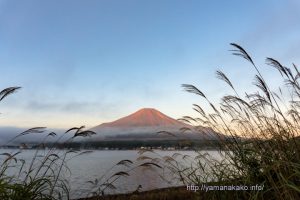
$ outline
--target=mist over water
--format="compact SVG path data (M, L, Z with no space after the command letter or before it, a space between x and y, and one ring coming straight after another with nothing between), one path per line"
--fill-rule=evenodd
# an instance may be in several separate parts
M29 129L30 128L25 128L10 126L0 126L0 145L6 146L9 145L17 146L23 143L37 144L42 142L43 141L47 143L48 142L52 142L56 141L58 137L62 136L63 134L66 135L62 138L61 142L66 140L72 136L64 134L65 130L61 129L53 128L45 128L45 132L40 133L36 134L27 134L20 137L15 138L16 136L25 131ZM47 137L47 136L50 132L54 132L58 135L55 137Z

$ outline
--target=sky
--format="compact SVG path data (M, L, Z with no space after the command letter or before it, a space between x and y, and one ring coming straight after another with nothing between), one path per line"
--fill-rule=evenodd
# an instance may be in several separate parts
M224 84L215 78L215 70L223 70L241 92L251 90L255 72L246 61L232 55L230 42L238 43L246 49L259 66L268 81L275 87L279 79L277 72L265 65L265 57L274 57L285 65L300 64L300 4L298 0L234 1L153 0L149 1L133 0L51 0L46 1L32 0L23 1L9 0L0 0L0 90L12 86L22 86L21 90L0 102L0 126L28 127L43 126L54 128L67 128L84 125L90 127L115 120L145 107L155 108L174 118L179 118L185 115L194 115L192 103L203 104L201 98L183 91L181 84L194 84L215 102L219 102L219 98L230 91Z

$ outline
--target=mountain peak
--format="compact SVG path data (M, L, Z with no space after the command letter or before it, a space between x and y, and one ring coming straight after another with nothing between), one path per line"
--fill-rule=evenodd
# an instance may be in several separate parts
M154 108L143 108L139 110L132 114L144 114L147 115L145 114L154 115L162 113Z
M153 108L143 108L127 116L119 119L115 121L108 123L101 124L100 126L105 127L139 127L160 126L184 126L184 124L168 116Z
M101 139L116 140L123 140L121 139L130 140L128 139L135 140L139 139L143 140L147 139L151 140L164 139L168 138L173 140L175 136L172 136L157 134L160 131L167 131L177 135L180 138L186 138L186 136L193 138L204 138L209 131L210 135L214 133L212 130L204 128L202 129L205 134L199 134L194 130L192 126L181 122L172 118L153 108L143 108L129 115L114 121L108 123L104 123L92 128L91 130L96 132ZM182 135L180 130L182 127L186 127L192 130L189 135Z
M160 112L154 108L141 108L141 109L136 112L144 112L147 111L145 112L150 111L155 111Z

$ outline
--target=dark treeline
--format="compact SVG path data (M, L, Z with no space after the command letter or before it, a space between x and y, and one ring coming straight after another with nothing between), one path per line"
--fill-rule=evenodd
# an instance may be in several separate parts
M175 149L214 149L218 148L218 141L205 141L197 140L193 141L183 140L147 140L149 141L143 140L132 140L128 141L122 140L118 141L106 141L84 142L80 142L58 143L48 143L44 144L45 147L52 148L50 147L73 149L117 149L121 150L145 148L166 149L170 148ZM34 145L33 148L37 148Z

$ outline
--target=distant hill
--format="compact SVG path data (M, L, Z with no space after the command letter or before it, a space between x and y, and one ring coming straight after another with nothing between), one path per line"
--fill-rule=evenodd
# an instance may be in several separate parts
M112 122L106 123L101 124L90 129L91 130L97 133L97 135L92 137L90 140L131 140L151 140L174 139L203 139L204 137L213 138L217 136L217 133L213 132L212 129L208 128L201 127L196 130L193 126L184 123L174 119L168 116L153 108L144 108L139 110L134 113L124 117ZM188 130L186 129L190 129L184 133L183 134L183 130ZM162 131L166 131L163 133L157 133Z

